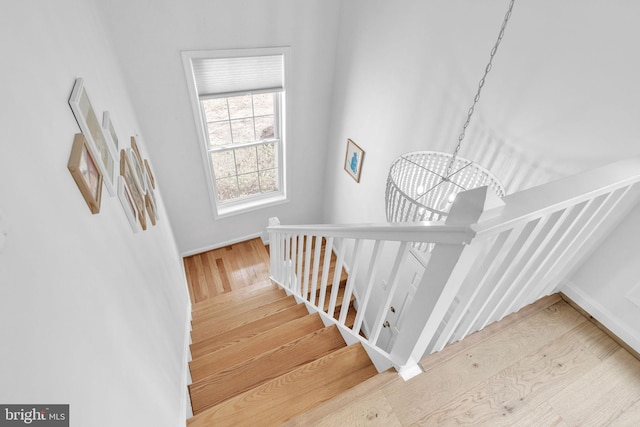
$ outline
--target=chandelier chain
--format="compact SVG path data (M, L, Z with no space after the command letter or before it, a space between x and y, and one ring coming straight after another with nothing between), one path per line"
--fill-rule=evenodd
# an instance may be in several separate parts
M462 141L463 141L466 135L466 130L469 125L477 103L479 101L482 89L485 83L485 80L492 67L492 63L495 55L504 35L506 27L511 15L515 0L510 0L509 6L504 18L501 28L496 41L490 53L490 57L488 63L485 68L484 73L478 84L478 88L471 106L468 111L466 120L458 137L458 142L446 171L445 180L447 180L450 175L457 156L460 150Z

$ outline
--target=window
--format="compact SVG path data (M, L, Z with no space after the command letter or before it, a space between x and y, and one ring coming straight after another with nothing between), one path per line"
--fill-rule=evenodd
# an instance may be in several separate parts
M284 160L285 138L285 93L284 78L287 48L271 48L254 50L212 51L184 52L183 57L194 106L196 121L204 158L214 214L219 217L286 201Z

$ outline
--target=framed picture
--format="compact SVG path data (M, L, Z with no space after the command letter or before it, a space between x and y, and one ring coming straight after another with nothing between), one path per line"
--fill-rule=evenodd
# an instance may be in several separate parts
M116 152L112 152L109 146L88 95L82 78L77 78L69 100L69 104L78 124L88 143L95 157L96 163L102 173L104 182L111 197L115 195L115 164Z
M92 214L97 214L100 210L103 176L100 170L84 135L80 133L75 135L71 152L68 163L68 168L87 204Z
M132 197L137 210L138 219L143 230L146 230L146 219L144 193L138 185L134 176L134 173L129 161L129 157L124 149L122 149L120 159L120 174L124 179L126 185Z
M118 197L122 205L125 215L129 222L133 232L137 234L138 230L137 215L138 215L135 203L131 194L126 184L125 180L123 176L118 176Z
M138 184L143 193L146 192L147 187L146 182L146 173L144 169L144 165L135 137L131 136L131 150L129 150L127 154L130 156L129 160L132 167Z
M156 224L157 219L156 210L155 200L153 199L151 195L151 191L147 191L145 195L145 203L147 211L149 215L149 218L153 226L157 225Z
M152 189L148 189L147 192L147 194L150 198L152 203L154 216L156 221L160 218L159 217L157 209L157 203L154 191Z
M347 147L346 151L344 168L351 177L357 182L359 182L365 153L355 142L348 138L347 143Z
M110 113L106 110L103 114L103 120L102 124L103 130L108 142L110 143L113 152L118 153L119 151L119 143L117 135L111 121Z
M155 183L155 179L148 162L147 159L144 159L145 170L146 170L148 180L152 189L155 189L156 187Z

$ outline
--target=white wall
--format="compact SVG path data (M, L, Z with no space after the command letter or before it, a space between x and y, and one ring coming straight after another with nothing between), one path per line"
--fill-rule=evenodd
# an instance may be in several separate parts
M101 4L119 56L122 61L128 86L134 103L137 107L141 125L156 163L156 172L164 184L164 196L181 252L193 252L263 231L270 216L278 216L283 224L318 222L322 215L322 202L324 169L339 2L319 0L243 0L239 1L197 0L167 2L116 0ZM214 220L205 179L205 175L180 54L183 50L292 46L292 86L287 98L293 112L287 150L289 203L229 218Z
M591 255L575 273L563 283L561 290L614 333L640 353L640 331L637 326L640 316L640 205L639 202L618 226Z
M436 0L427 2L418 0L349 0L342 2L330 133L328 143L324 222L372 222L384 220L384 192L387 173L393 160L402 153L417 150L440 150L452 152L508 5L507 1ZM640 121L635 119L640 113L640 56L635 54L640 31L635 18L640 15L640 3L627 1L568 0L560 2L548 0L516 1L512 17L488 78L460 154L488 167L502 179L510 192L640 153L637 137L640 132ZM356 184L343 170L346 138L351 138L366 151L360 184Z
M104 190L100 214L92 215L66 167L73 139L79 129L67 102L76 77L83 77L93 104L101 118L103 110L110 111L121 142L128 145L129 136L140 131L115 55L94 3L81 0L15 2L5 7L0 15L0 48L2 52L0 112L0 205L7 232L5 249L0 255L0 403L47 403L70 404L72 426L175 426L184 423L184 356L188 302L181 262L163 203L159 197L160 222L147 231L133 235L117 197L110 197ZM156 177L161 190L164 186L164 176ZM156 157L148 152L152 164Z

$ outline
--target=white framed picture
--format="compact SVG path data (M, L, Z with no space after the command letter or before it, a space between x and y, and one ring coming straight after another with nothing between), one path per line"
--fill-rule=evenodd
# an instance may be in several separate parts
M109 111L104 111L103 116L102 126L104 131L105 136L107 140L111 146L112 153L119 153L119 141L113 125Z
M77 78L69 100L69 104L80 128L95 158L99 168L102 173L104 183L110 195L114 196L116 192L115 188L116 182L116 154L112 152L104 135L101 124L98 119L91 103L82 78Z

